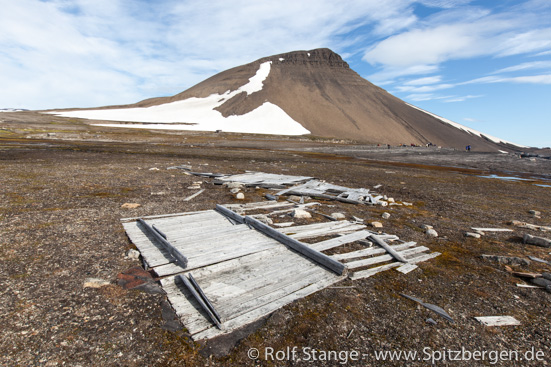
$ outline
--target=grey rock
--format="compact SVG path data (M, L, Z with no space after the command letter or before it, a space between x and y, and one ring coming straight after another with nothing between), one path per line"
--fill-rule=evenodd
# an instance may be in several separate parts
M244 200L245 198L244 194L240 192L241 193L237 193L236 197L235 195L236 199L240 200Z
M425 232L426 235L430 237L438 237L438 234L436 230L435 232L435 230L431 228L432 229L427 229Z
M536 285L547 288L547 287L551 286L551 280L543 278L534 278L536 279L531 279L531 282Z
M533 236L529 234L525 234L523 238L523 242L526 244L530 244L538 246L547 248L551 247L551 239L549 239L541 237Z
M386 212L385 212L381 215L383 219L388 219L390 218L390 214Z
M295 218L302 218L304 219L311 218L311 214L308 212L302 209L294 209L292 213L292 216Z
M342 220L346 219L346 217L343 213L339 213L335 212L337 213L333 213L332 212L331 217L337 220Z
M479 238L482 236L478 233L470 232L465 232L465 237Z
M134 249L129 249L126 254L126 257L130 259L135 260L139 259L140 253L140 252Z
M497 262L501 264L510 265L514 265L527 266L531 264L530 260L525 259L517 257L511 257L495 255L482 255L481 257L485 260L490 261Z

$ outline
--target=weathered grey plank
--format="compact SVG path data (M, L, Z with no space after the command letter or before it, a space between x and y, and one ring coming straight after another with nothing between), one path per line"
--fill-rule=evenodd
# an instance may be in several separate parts
M363 257L384 253L387 251L385 249L377 248L367 248L369 249L364 249L346 253L331 255L334 259L339 260L344 260ZM394 251L400 251L416 246L416 242L409 242L401 244L390 246Z
M407 261L404 257L397 252L383 240L380 237L376 235L371 235L369 238L380 246L382 247L392 256L398 261L406 263Z
M389 254L385 254L380 256L368 258L369 259L358 260L345 263L345 266L350 269L354 269L387 261L391 261L396 258ZM423 252L429 250L428 248L421 246L402 251L398 253L400 257L405 258L405 256L411 255Z
M262 306L226 322L224 330L219 330L211 327L201 332L192 335L193 340L200 340L210 338L230 332L242 326L255 321L296 300L307 296L343 279L343 277L337 277L330 273L326 278L316 283L299 290L286 296L282 297L275 301Z
M387 264L380 266L361 271L353 272L349 277L354 280L359 279L366 278L376 274L379 272L388 270L397 267L404 265L400 262L392 262L394 263ZM410 258L409 261L410 264L416 264L430 259L436 257L440 255L437 251L432 253L423 255Z
M365 239L371 232L363 230L361 231L355 232L348 234L335 238L319 242L312 244L307 244L312 248L318 251L323 251L362 239Z

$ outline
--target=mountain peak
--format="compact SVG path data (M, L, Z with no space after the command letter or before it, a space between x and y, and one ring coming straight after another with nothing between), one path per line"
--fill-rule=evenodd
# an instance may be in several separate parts
M269 56L256 61L260 63L270 61L271 61L275 64L323 66L342 68L348 69L349 67L348 63L344 61L340 55L327 48L317 48L319 49L295 51L271 56Z

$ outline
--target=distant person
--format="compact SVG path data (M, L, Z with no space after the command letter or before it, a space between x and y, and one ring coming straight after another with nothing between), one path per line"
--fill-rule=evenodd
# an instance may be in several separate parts
M471 146L469 145L466 146L466 151L469 152L470 152L471 148Z

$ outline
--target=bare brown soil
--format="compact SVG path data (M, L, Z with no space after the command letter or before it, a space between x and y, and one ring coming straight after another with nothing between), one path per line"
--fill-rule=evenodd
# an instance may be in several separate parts
M541 289L520 288L515 285L524 281L509 274L503 265L482 260L482 254L526 257L530 255L551 261L550 249L521 244L523 233L551 237L548 233L520 229L506 224L511 219L551 226L551 188L539 186L551 172L548 159L527 160L510 155L472 156L460 151L386 150L315 138L283 138L229 134L152 132L91 127L78 121L30 113L0 114L0 293L0 323L4 326L0 338L0 365L5 366L211 366L339 365L338 361L268 361L263 353L267 346L277 350L312 348L323 351L358 351L366 357L342 365L423 366L428 362L375 362L375 350L412 350L424 357L423 351L461 350L472 351L543 351L545 361L499 362L504 366L545 366L551 355L550 294ZM344 282L286 306L240 335L243 339L202 344L190 341L184 329L175 330L164 294L124 289L116 283L118 274L141 264L124 256L131 247L120 223L120 218L209 209L220 203L236 202L227 189L204 180L205 193L188 202L182 200L196 191L186 188L199 178L166 168L187 163L197 171L235 173L247 170L314 176L339 185L370 188L382 183L381 193L414 204L410 207L383 208L326 202L333 210L384 223L384 231L421 244L443 255L421 264L420 268L406 275L391 270L363 280ZM483 327L473 316L512 315L521 322L521 326ZM510 182L479 177L483 174L508 171L538 176L537 181ZM444 308L454 320L453 324L398 294L408 294ZM511 228L513 233L488 234L480 239L467 238L462 234L472 226ZM551 266L534 261L528 266L512 268L519 271L550 272ZM83 288L87 278L102 278L111 284L98 288ZM246 201L258 201L266 191L249 188L245 190ZM439 238L428 238L418 226L429 223L439 232ZM477 362L469 361L445 362L452 366L490 365L489 361ZM257 360L248 359L250 347L262 352ZM140 203L139 209L122 209L123 203ZM527 211L540 210L541 218L533 218ZM387 221L380 218L384 210L392 215ZM426 323L432 317L438 324Z

